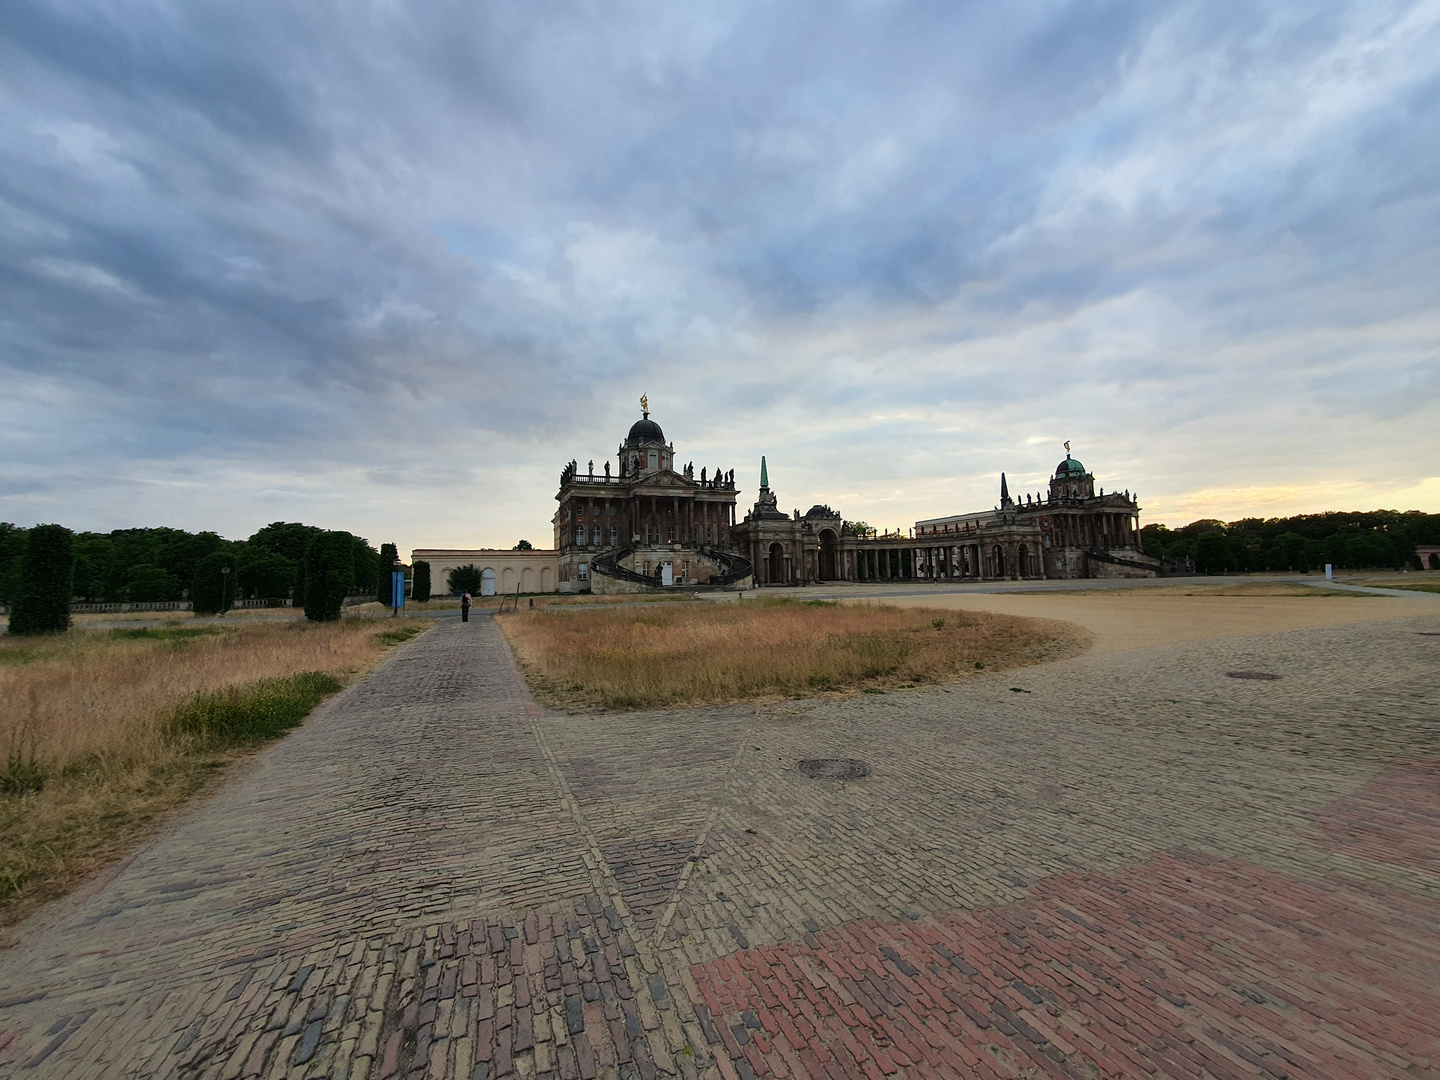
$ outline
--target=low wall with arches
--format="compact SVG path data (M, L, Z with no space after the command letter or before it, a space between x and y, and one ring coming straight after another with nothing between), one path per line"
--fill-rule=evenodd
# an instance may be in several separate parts
M555 593L558 585L558 552L551 550L453 549L415 549L411 554L411 563L422 560L430 564L433 596L449 595L448 575L453 569L473 564L482 574L481 595L514 595L518 589L521 594Z

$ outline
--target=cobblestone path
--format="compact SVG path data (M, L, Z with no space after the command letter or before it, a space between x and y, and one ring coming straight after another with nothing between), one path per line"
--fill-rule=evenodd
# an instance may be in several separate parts
M772 705L587 717L544 712L529 700L493 621L440 625L407 646L118 869L23 925L0 960L0 1073L19 1076L635 1077L1216 1076L1436 1076L1440 1065L1440 616L1425 616L1141 651L976 677L951 687ZM814 757L861 758L872 771L861 781L810 780L795 766Z

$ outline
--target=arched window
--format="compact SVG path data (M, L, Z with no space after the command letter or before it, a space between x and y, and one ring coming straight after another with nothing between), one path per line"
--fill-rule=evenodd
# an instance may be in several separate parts
M586 533L584 526L582 525L577 528L575 536L575 543L579 546L584 546Z

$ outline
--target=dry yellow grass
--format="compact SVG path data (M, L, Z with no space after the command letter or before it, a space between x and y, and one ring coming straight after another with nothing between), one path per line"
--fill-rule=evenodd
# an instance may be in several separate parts
M523 611L500 620L536 693L554 704L629 709L886 688L950 680L973 672L1027 664L1077 651L1083 642L1084 632L1061 623L1003 615L885 606L767 599L725 604L664 605L653 609Z
M59 638L0 638L0 754L5 757L0 789L0 924L12 923L45 900L66 891L90 872L133 847L166 812L200 789L226 764L249 754L249 749L221 747L167 735L165 721L177 707L201 694L307 672L325 672L343 682L375 663L396 626L366 619L325 624L249 620L210 626L174 624L153 636L134 637L136 630L75 630ZM430 620L414 620L413 626L425 628Z
M0 750L9 756L22 752L50 768L90 757L148 758L156 755L160 733L153 720L165 710L198 693L268 678L318 670L344 678L365 666L380 650L373 637L385 627L366 621L313 624L289 621L184 627L185 637L124 638L102 631L75 631L57 638L0 639Z

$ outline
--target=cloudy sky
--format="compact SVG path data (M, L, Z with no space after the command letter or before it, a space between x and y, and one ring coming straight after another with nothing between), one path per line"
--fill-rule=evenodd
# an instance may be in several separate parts
M559 468L613 455L645 392L682 462L737 469L743 505L753 500L763 453L783 508L828 502L850 518L888 526L994 504L1001 469L1015 491L1039 490L1069 441L1103 486L1137 490L1149 521L1384 507L1440 511L1440 3L835 2L526 4L5 2L0 17L0 519L98 529L163 524L242 537L270 520L302 520L412 547L548 543Z

